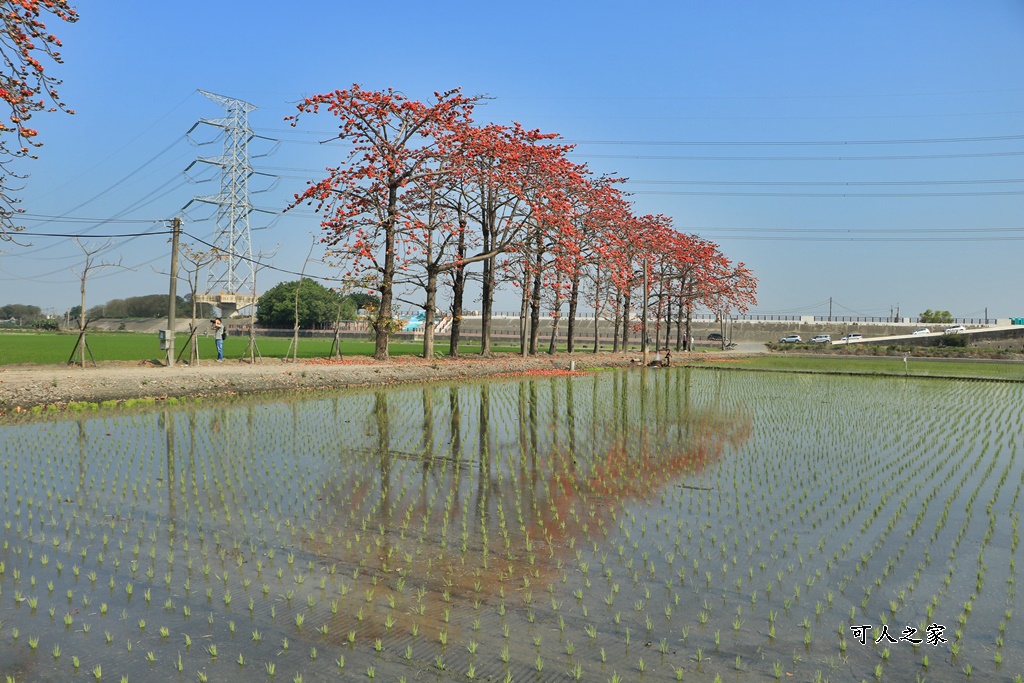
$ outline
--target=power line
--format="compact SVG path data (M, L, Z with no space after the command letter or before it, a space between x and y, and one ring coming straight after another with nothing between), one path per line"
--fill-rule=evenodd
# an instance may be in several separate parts
M751 140L747 141L713 140L708 141L692 140L597 140L561 138L556 141L562 144L589 145L682 146L838 146L871 145L934 144L991 142L1015 140L1024 140L1024 134L1009 134L997 136L974 136L930 138L852 139L826 140ZM258 131L276 133L285 133L309 136L330 136L330 142L345 141L339 129L331 130L321 130L301 129L296 127L283 129L273 128L253 128ZM308 144L308 141L290 140L274 137L267 137L268 140ZM993 112L988 114L1019 114L1020 112L1010 111L1008 112ZM861 117L827 117L831 118L863 118Z
M1024 135L1005 135L1003 136L987 136L967 137L886 139L876 140L823 140L801 141L685 141L664 140L660 141L626 140L561 140L564 144L592 145L643 146L838 146L883 145L933 144L990 142L998 142L1014 140L1024 140Z
M722 186L816 186L827 187L848 186L852 187L893 186L932 186L986 184L1005 184L1024 183L1024 179L1011 179L949 180L897 181L727 181L705 180L639 180L627 179L627 184L659 185L699 185Z
M69 214L91 203L102 196L115 189L125 182L134 177L141 171L175 146L186 137L182 135L177 138L149 159L105 189L66 211L63 215Z
M638 190L630 193L636 195L673 196L762 197L819 198L911 198L956 197L1004 196L1014 196L1024 194L1024 190L1014 191L943 192L925 193L811 193L789 192L734 192L696 191L648 191Z
M724 156L656 155L600 154L579 154L573 151L572 155L580 158L599 159L658 160L707 161L827 161L876 161L953 159L976 158L1007 157L1024 155L1024 151L991 152L983 153L965 153L910 155L838 156Z
M1024 227L993 227L989 228L979 227L943 228L863 228L859 227L851 228L785 228L768 226L764 227L714 226L690 226L678 228L683 231L731 231L754 232L807 233L824 233L845 232L890 234L899 233L920 234L943 233L1011 232L1019 232L1024 231Z
M72 238L132 238L149 236L170 235L171 231L132 233L90 234L70 233L46 233L26 232L22 231L17 233L18 236L45 237Z
M262 262L257 259L244 256L236 253L234 256L251 264L256 268L270 270L281 273L325 281L351 284L358 281L351 278L335 278L323 276L317 276L281 268ZM193 235L183 230L182 235L189 237L197 242L213 249L218 249L217 246Z
M852 235L842 236L783 236L761 235L726 235L715 237L719 240L780 241L817 242L973 242L1024 241L1024 235L1014 236L1000 236L978 237L973 236L955 237L931 237L895 236L891 237L875 236L856 236Z
M110 224L148 224L156 222L163 222L162 220L144 219L126 219L104 218L78 217L54 215L47 215L28 213L18 215L20 223L20 219L36 220L49 222L70 223L80 223L97 224L101 223Z

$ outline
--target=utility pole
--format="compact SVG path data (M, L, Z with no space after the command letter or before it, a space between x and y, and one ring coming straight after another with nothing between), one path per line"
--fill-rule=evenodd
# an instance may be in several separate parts
M174 367L175 361L175 347L174 340L176 321L176 291L178 264L178 253L181 228L181 219L177 217L172 220L172 240L169 293L167 334L166 343L166 367Z
M832 310L833 300L831 296L829 299L829 322L832 322Z

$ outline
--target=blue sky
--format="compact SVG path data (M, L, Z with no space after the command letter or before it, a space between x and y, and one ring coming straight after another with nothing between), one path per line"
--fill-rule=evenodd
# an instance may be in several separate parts
M1024 4L1018 0L970 2L654 2L378 3L241 1L152 3L133 0L81 3L79 24L53 27L65 42L62 94L77 115L39 115L40 158L18 167L29 175L20 194L28 229L43 232L133 232L178 215L194 195L216 193L216 182L195 185L182 174L195 157L219 152L210 128L184 136L198 119L223 114L198 88L255 103L249 124L260 135L282 141L253 143L254 169L278 177L253 179L253 204L274 212L342 155L338 146L317 144L333 134L331 116L308 117L293 131L282 120L303 96L358 84L366 88L394 87L417 99L454 87L491 97L475 118L542 128L578 145L572 157L597 172L625 175L637 212L672 215L676 227L717 242L728 257L748 264L760 281L757 313L827 314L831 296L835 315L915 315L926 308L948 309L959 317L1024 316L1024 75ZM9 246L0 257L0 303L30 303L61 312L78 302L79 250L66 240L39 237L27 248ZM136 270L107 269L89 281L88 306L123 296L167 291L168 247L160 237L117 242L106 256ZM274 251L273 266L300 271L318 224L316 216L301 212L278 217L253 215L254 250ZM214 228L209 209L191 207L186 215L186 231L208 239ZM294 276L262 270L258 289ZM497 309L515 309L514 291L500 293ZM314 274L334 274L314 263Z

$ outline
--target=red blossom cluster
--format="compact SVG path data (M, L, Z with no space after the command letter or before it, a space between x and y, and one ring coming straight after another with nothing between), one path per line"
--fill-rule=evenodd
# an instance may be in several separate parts
M12 159L30 156L30 147L37 147L41 144L34 140L38 135L38 130L29 126L29 121L36 112L60 110L72 113L60 98L56 88L62 82L45 72L44 59L61 64L60 40L47 30L43 17L49 15L68 23L77 21L78 15L66 0L0 0L0 17L3 38L0 42L0 100L8 105L10 112L7 123L0 121L0 240L9 235L8 231L17 229L10 221L17 211L14 206L17 201L10 193L8 177L20 177L7 167ZM13 145L6 137L13 136Z

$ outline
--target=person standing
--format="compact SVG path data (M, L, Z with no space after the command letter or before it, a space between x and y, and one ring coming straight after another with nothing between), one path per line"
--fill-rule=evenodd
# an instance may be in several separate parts
M214 335L217 352L217 357L216 362L224 362L223 346L225 337L225 328L222 322L221 318L216 318L214 322Z

